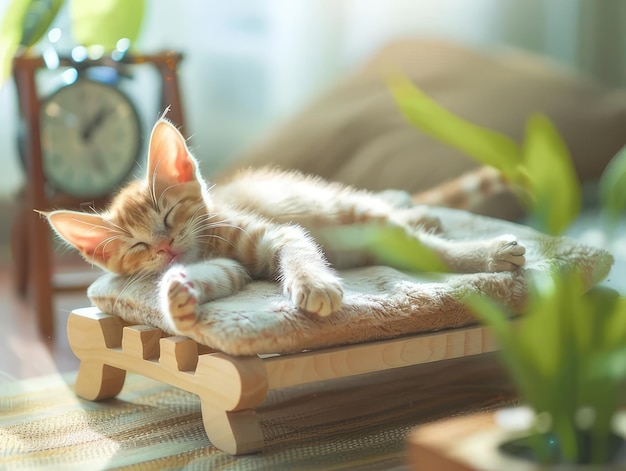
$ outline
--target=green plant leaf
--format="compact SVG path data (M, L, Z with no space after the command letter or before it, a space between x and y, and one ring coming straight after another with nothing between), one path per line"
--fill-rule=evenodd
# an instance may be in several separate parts
M19 48L23 30L23 21L31 1L32 0L13 0L8 6L3 16L0 26L0 63L1 71L0 84L4 83L11 73L13 57L14 57Z
M398 269L419 272L448 272L448 268L442 260L433 252L413 237L409 236L403 228L371 224L330 227L319 230L319 237L331 241L333 246L339 248L343 251L363 251L374 257L376 263L392 266Z
M603 209L613 226L626 209L626 147L623 147L611 160L601 176L599 184L599 193Z
M536 308L524 315L523 322L520 323L518 341L520 345L520 354L525 356L525 362L538 372L539 375L544 378L552 377L561 365L561 334L559 327L557 316L544 315L548 309L554 307L554 303L546 303L545 310Z
M626 345L626 298L620 295L614 302L611 310L605 313L602 317L603 322L601 322L597 329L603 328L599 342L610 350L618 349Z
M500 345L506 346L512 343L513 339L513 330L510 321L510 317L503 308L484 296L476 293L468 293L462 298L462 302L474 313L478 320L492 328L495 336Z
M394 75L389 81L389 88L400 110L409 122L427 134L463 152L470 157L485 165L493 166L502 172L505 177L515 182L518 178L518 168L521 161L521 154L518 145L511 139L504 135L478 126L462 119L449 111L418 89L409 79L401 75Z
M582 199L580 187L570 155L565 144L551 122L545 117L541 115L535 115L530 118L527 125L526 137L523 148L523 164L526 169L530 182L529 192L533 195L534 203L532 210L536 225L542 230L551 234L561 234L579 213Z
M530 405L536 407L540 405L539 400L545 398L542 390L535 386L541 383L536 370L522 350L519 340L519 324L525 321L524 317L512 324L510 313L502 306L483 295L473 292L464 294L460 300L470 309L480 322L489 326L500 348L499 354L511 378L514 382L521 397Z
M37 44L46 33L56 17L58 12L64 3L64 0L31 0L28 8L23 19L23 29L20 43L25 47L29 48Z
M72 33L76 42L84 46L101 45L108 51L115 49L118 41L123 38L127 38L133 43L139 34L144 14L145 6L145 0L70 0L70 14L72 21Z
M553 274L533 275L529 282L529 298L525 312L516 322L516 329L509 321L505 311L491 301L472 295L466 295L461 298L480 320L492 328L500 347L500 355L524 402L537 412L545 412L550 418L547 431L554 437L561 457L566 464L589 460L597 464L605 462L609 449L607 445L614 413L618 405L622 386L626 377L626 299L610 288L596 287L586 294L580 271L573 270ZM546 452L545 444L538 440L530 444L536 455L548 462L559 457ZM590 412L585 423L581 418L581 411Z

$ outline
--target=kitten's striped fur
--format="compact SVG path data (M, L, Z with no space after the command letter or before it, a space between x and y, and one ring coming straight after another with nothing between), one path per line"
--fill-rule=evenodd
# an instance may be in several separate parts
M181 134L164 118L155 123L150 140L146 178L130 182L113 200L107 210L101 214L60 210L46 214L51 225L63 239L80 251L85 259L113 273L136 276L156 272L162 273L159 291L164 314L170 318L175 329L183 333L196 323L195 308L197 304L227 296L239 290L251 279L272 279L280 283L286 296L300 309L321 316L329 315L341 307L344 289L335 269L377 263L372 253L358 253L346 258L341 249L322 237L315 238L323 227L360 223L372 223L398 226L436 252L453 272L513 271L524 264L524 247L512 236L466 242L450 242L438 234L438 221L428 216L427 207L412 205L408 194L400 192L376 194L293 172L286 172L273 169L245 170L228 180L209 187L200 176L197 163L190 153Z
M510 185L499 171L493 167L483 166L472 172L469 172L457 178L443 183L427 191L416 194L411 196L412 203L419 205L440 206L468 210L475 207L482 201L493 195L511 189Z

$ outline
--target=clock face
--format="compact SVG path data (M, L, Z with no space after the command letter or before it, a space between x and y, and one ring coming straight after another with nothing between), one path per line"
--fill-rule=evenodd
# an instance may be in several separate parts
M140 124L135 108L125 95L117 89L102 83L85 79L79 79L74 83L58 90L45 101L41 109L41 139L44 173L47 179L56 189L77 197L97 197L106 195L123 182L135 165L140 149Z

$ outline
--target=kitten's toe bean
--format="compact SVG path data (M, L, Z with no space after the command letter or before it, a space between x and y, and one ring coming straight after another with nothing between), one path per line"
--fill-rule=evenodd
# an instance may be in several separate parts
M197 322L197 316L196 309L198 302L198 294L192 283L188 281L183 277L170 277L167 284L167 311L176 329L182 331L191 329Z
M299 309L323 317L327 316L338 310L341 306L343 298L343 289L340 282L337 280L322 282L310 280L308 281L301 281L292 283L286 290L292 301Z
M493 241L491 255L488 265L488 271L492 272L513 271L524 266L525 262L525 254L526 250L523 244L520 243L514 235L505 235L497 238Z

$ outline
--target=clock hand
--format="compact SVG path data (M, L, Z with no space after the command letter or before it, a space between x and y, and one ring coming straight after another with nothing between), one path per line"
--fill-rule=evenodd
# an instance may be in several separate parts
M92 120L86 124L81 133L83 141L87 141L90 140L91 135L95 129L99 127L105 119L112 111L110 108L104 107L106 108L101 108Z

